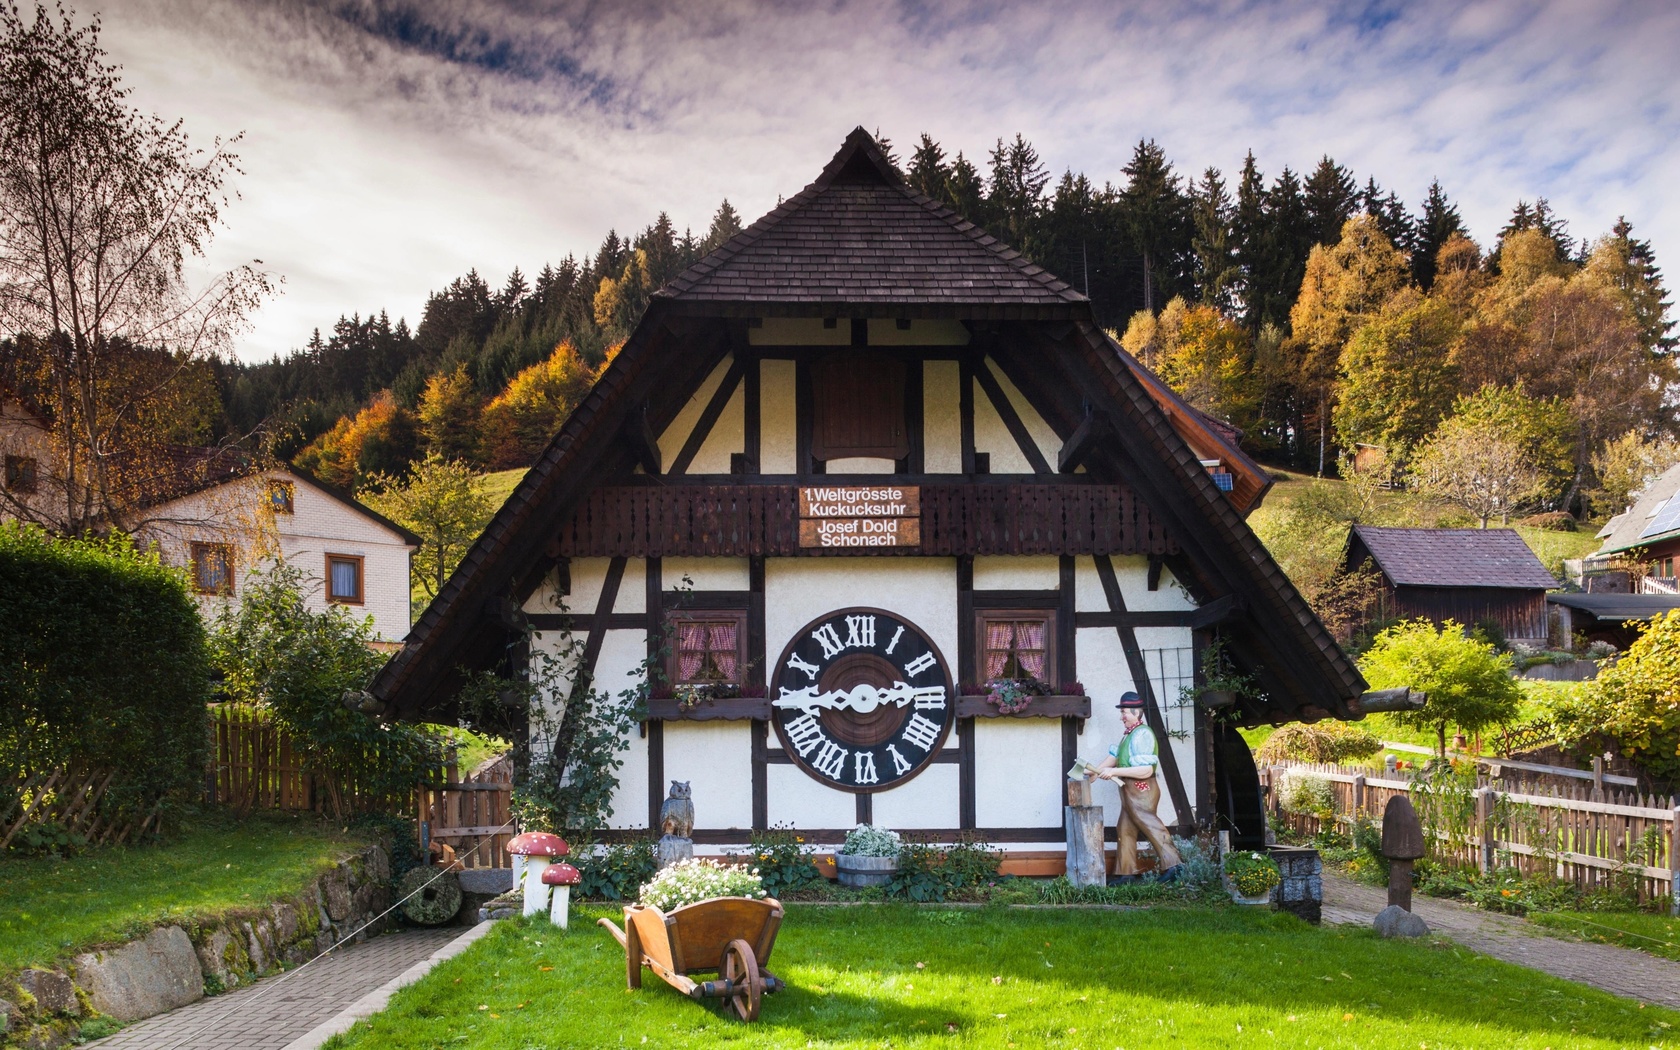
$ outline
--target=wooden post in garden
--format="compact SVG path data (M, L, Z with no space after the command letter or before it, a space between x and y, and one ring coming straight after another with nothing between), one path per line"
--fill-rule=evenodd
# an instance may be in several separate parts
M1362 772L1354 775L1352 783L1352 815L1356 818L1364 810L1366 803L1366 778Z
M1604 802L1604 759L1602 755L1595 755L1592 761L1592 775L1593 789L1592 800L1596 802Z
M1669 850L1669 858L1671 897L1671 916L1680 917L1680 804L1673 808L1671 815Z
M1495 790L1485 786L1477 789L1475 793L1475 820L1477 831L1478 853L1478 868L1484 874L1492 871L1494 867L1495 841L1493 819Z

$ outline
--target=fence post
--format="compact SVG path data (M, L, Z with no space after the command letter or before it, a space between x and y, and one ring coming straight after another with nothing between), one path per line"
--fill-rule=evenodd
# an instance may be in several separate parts
M1669 866L1670 870L1671 906L1671 916L1680 917L1680 805L1676 805L1670 815Z
M1363 772L1355 774L1352 783L1352 795L1353 815L1356 819L1364 810L1366 805L1366 778Z
M1475 815L1479 839L1479 870L1484 874L1492 871L1494 867L1494 841L1493 814L1494 790L1489 787L1481 787L1475 791Z
M1602 755L1595 755L1592 762L1593 801L1604 802L1604 760Z

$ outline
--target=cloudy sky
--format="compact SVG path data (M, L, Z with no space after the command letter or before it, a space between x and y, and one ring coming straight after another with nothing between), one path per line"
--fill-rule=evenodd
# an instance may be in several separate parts
M724 196L750 221L810 181L854 125L878 128L904 151L921 132L980 159L996 138L1024 132L1051 166L1113 181L1139 137L1156 138L1181 170L1236 169L1250 147L1269 179L1284 165L1307 170L1325 153L1415 204L1437 176L1485 244L1519 198L1548 197L1576 234L1598 235L1624 213L1680 283L1680 4L1663 3L1382 2L1324 5L1253 2L943 3L931 0L784 3L516 0L103 0L104 39L140 106L185 121L195 139L243 132L240 194L209 260L218 267L257 258L285 281L283 294L263 309L237 347L246 359L287 352L342 314L384 308L415 323L427 292L474 267L496 284L512 269L590 253L609 229L638 230L661 210L701 232Z

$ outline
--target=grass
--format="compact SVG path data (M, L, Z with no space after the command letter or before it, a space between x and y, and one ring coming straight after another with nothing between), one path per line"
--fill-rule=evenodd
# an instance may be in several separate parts
M477 486L480 494L489 497L496 508L500 508L526 473L528 468L517 468L508 470L481 475L478 480Z
M66 859L6 857L0 864L0 971L48 962L82 948L119 942L159 924L211 917L256 907L301 891L308 881L365 843L362 835L322 826L313 819L257 814L243 821L207 816L164 845L106 848Z
M1559 911L1555 912L1532 912L1526 917L1538 925L1569 932L1585 940L1635 949L1680 962L1680 919L1643 912L1591 912Z
M766 1000L758 1023L743 1025L682 996L648 972L641 991L625 990L623 950L591 922L603 908L577 908L569 933L543 924L508 921L470 949L396 995L388 1008L326 1044L335 1050L641 1046L814 1047L1230 1047L1260 1046L1518 1048L1647 1046L1667 1040L1680 1025L1680 1014L1638 1004L1437 943L1382 941L1366 929L1318 929L1281 914L1234 909L1054 910L913 908L906 906L823 907L791 905L771 965L791 988Z
M485 761L507 752L511 746L506 740L482 734L460 727L429 723L425 727L450 738L456 745L457 767L462 776L470 772Z

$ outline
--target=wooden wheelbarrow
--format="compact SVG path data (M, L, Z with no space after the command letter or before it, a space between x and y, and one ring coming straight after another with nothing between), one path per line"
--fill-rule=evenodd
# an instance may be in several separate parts
M745 1022L757 1019L762 995L783 989L786 984L766 969L784 912L780 901L722 896L680 907L667 914L654 906L626 905L622 930L607 917L598 920L626 950L628 987L635 989L642 986L642 966L649 967L668 984L697 1001L709 998L725 998L730 1009ZM697 981L690 974L717 973L717 979Z

